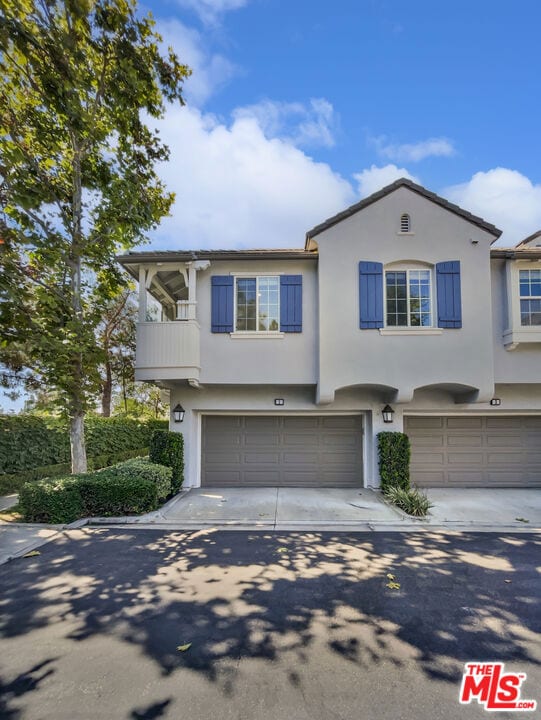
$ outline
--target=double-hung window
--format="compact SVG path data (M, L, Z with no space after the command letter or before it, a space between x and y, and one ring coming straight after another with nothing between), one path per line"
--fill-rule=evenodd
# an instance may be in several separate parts
M386 322L388 327L429 327L433 326L431 270L407 269L403 270L385 271Z
M520 304L521 326L541 326L541 269L519 270L520 296Z
M275 332L280 330L280 278L276 276L258 276L256 277L237 277L235 285L235 331L240 332Z

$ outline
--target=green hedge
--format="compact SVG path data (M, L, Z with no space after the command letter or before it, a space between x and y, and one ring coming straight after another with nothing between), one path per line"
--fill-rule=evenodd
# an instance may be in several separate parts
M172 472L170 468L159 466L142 459L133 459L95 472L54 479L48 479L26 483L20 491L19 506L26 522L68 523L82 517L93 516L115 516L148 512L157 508L159 501L170 494Z
M172 468L172 489L173 493L177 493L181 488L184 478L184 441L181 433L164 430L155 430L151 437L149 451L149 461Z
M63 477L71 473L71 462L59 464L35 468L26 472L14 474L0 474L0 495L19 492L24 483L45 478ZM88 460L88 467L90 471L110 466L122 461L132 458L143 457L148 455L148 447L135 450L129 450L118 453L97 456Z
M21 489L19 499L19 507L26 522L63 523L71 522L80 517L84 517L84 507L78 483L78 475L54 479L48 479L25 483Z
M378 437L379 468L382 492L386 492L391 487L407 490L410 488L410 475L409 471L410 455L410 444L408 436L400 432L379 432Z
M68 427L66 422L61 419L29 415L0 415L0 476L24 473L34 469L70 463L70 449ZM85 420L85 435L87 454L89 460L115 456L119 453L138 450L148 447L152 433L157 429L167 429L168 421L139 421L134 419L114 417L110 418L89 415Z

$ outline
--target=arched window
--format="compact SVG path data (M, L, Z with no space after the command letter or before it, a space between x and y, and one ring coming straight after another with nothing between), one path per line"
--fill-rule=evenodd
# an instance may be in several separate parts
M405 213L403 213L400 218L400 232L403 233L407 233L411 232L411 220L409 214Z

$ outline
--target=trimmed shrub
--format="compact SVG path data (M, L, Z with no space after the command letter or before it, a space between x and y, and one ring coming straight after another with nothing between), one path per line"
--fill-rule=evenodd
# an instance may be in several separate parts
M378 437L379 468L382 492L386 492L390 487L397 487L406 490L410 489L410 476L409 472L410 454L410 444L408 436L400 432L379 432Z
M128 450L111 454L106 454L91 458L88 461L89 470L97 470L109 467L119 463L133 459L143 458L148 456L148 446L137 450Z
M48 479L25 483L21 489L19 499L19 508L26 522L39 522L55 524L60 523L69 523L85 515L83 502L78 482L80 476L71 476L54 479Z
M53 465L35 468L22 473L12 474L0 474L0 495L19 492L24 483L39 480L45 478L60 477L68 475L71 471L71 463L63 463L61 464Z
M429 510L433 505L429 500L426 494L415 488L404 489L397 487L391 487L386 490L385 495L388 500L408 514L417 517L422 517L426 516Z
M65 477L71 472L71 462L36 468L22 473L12 474L0 474L0 494L6 494L20 491L25 482L29 482L46 478ZM88 459L88 467L89 471L101 469L132 458L144 457L148 455L148 449L147 447L136 450L129 450L113 454L103 455Z
M163 500L167 498L171 495L172 480L172 470L168 467L150 462L148 459L137 458L131 459L94 473L93 476L106 479L111 482L115 482L119 479L129 478L133 480L138 479L149 480L155 484L157 489L157 500Z
M157 508L158 504L158 492L156 483L151 480L140 477L118 476L113 479L105 475L106 471L82 476L79 482L79 487L83 503L85 516L118 516L148 512Z
M155 430L151 437L149 451L149 460L154 463L166 466L172 468L172 493L175 494L180 490L184 479L184 442L182 434L165 430Z
M156 465L142 459L131 459L108 468L90 473L26 483L20 492L19 505L26 522L69 523L81 517L101 515L105 517L148 512L157 508L159 500L163 500L171 494L171 482L172 470L167 467Z
M34 469L69 463L70 459L69 433L67 424L63 419L28 415L0 415L0 475L14 475L27 472ZM151 435L157 428L166 429L169 422L153 420L143 422L133 419L118 417L107 418L89 415L85 420L85 437L88 460L114 456L129 451L138 451L149 446Z

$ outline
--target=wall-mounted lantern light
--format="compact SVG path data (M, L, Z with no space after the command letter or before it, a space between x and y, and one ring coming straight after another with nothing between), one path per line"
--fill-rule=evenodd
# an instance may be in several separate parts
M492 398L490 401L490 405L493 406L500 406L501 404L501 399L499 398Z
M392 423L393 419L394 411L391 406L387 404L383 409L382 412L383 419L384 423Z
M174 421L176 423L182 423L184 419L185 411L183 407L179 404L178 404L174 407L173 411Z

